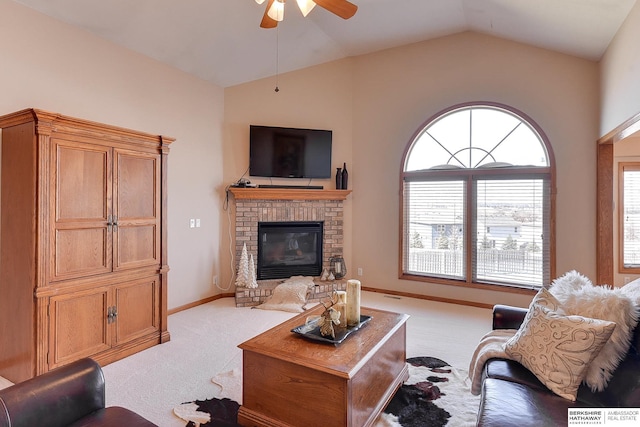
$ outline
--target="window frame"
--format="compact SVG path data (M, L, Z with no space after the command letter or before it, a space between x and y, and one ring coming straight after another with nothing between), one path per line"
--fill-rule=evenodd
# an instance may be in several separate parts
M476 201L475 197L474 182L480 177L489 175L504 179L509 176L525 179L544 175L548 181L549 189L548 203L549 213L548 223L549 235L548 261L547 266L549 270L548 280L555 277L556 267L555 221L556 203L556 181L554 153L546 135L539 125L523 112L504 104L489 102L469 102L452 106L437 113L424 122L414 133L406 145L401 161L399 187L399 234L399 246L398 275L399 279L423 282L520 293L531 293L540 287L479 282L474 281L475 270L473 237L473 231L476 226L471 219L475 219L474 213ZM471 108L491 108L504 111L515 116L527 124L538 134L547 153L548 167L523 167L499 169L450 169L412 171L406 172L405 168L413 146L417 140L429 126L441 118L458 110L464 110ZM466 264L463 280L416 274L404 271L405 250L409 247L405 237L405 181L411 180L418 181L428 177L439 177L444 178L465 177L466 188L465 205L465 239L464 243ZM549 283L544 282L541 287L548 287Z
M625 169L636 171L640 171L640 162L635 162L619 162L618 165L618 227L618 271L621 274L640 274L640 264L635 266L627 267L625 266L624 257L624 219L625 214L624 191L624 173Z

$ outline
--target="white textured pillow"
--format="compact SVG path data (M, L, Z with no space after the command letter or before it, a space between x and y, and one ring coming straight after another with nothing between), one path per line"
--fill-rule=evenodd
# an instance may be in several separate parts
M638 323L638 314L634 302L623 292L623 288L612 288L608 286L595 286L589 282L580 287L576 288L564 281L555 281L549 290L559 301L566 314L584 316L613 322L617 325L609 340L588 368L584 381L594 392L605 390L616 368L627 353L629 349L633 331Z
M579 291L586 286L593 287L593 282L585 276L575 270L572 270L559 277L554 280L549 288L555 297L562 303L562 301Z
M615 323L581 316L565 315L557 300L546 289L542 289L535 297L523 322L516 335L505 344L505 350L508 355L526 367L544 384L553 392L567 399L575 402L578 388L583 379L589 365L607 341L615 328Z
M636 306L637 309L640 308L640 278L630 282L625 285L621 288L621 292L632 300Z
M290 312L303 312L309 290L308 284L302 283L287 283L285 282L275 287L271 296L262 304L253 308L257 308L267 310L276 310Z

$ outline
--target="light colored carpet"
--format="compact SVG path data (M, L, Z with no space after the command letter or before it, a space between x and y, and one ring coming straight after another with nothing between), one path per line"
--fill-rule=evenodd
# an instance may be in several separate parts
M225 375L238 367L241 359L241 352L237 345L295 315L295 313L236 308L234 298L225 298L169 316L169 330L171 334L171 341L136 354L104 367L108 406L119 405L133 410L162 427L183 427L186 423L172 413L173 408L181 403L223 396ZM484 334L491 330L491 310L407 298L392 297L377 293L363 292L361 301L364 306L405 313L411 316L407 324L407 357L430 356L445 360L453 366L467 370L476 345ZM214 384L213 377L221 386Z
M13 383L6 379L2 377L0 377L0 390L1 390L12 385L13 385Z

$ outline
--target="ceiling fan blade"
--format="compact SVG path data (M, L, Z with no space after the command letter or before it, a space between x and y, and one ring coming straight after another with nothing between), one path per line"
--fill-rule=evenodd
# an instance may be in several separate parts
M344 19L348 19L355 15L358 8L358 6L346 0L313 0L316 4L331 12Z
M260 25L261 28L273 28L277 27L278 23L279 22L275 20L268 16L267 12L268 12L275 0L269 0L266 6L264 14L261 22Z

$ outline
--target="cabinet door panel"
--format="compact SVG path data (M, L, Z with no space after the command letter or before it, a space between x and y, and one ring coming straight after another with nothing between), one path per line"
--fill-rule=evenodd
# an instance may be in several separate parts
M131 224L126 226L121 225L118 227L119 247L117 265L124 267L128 265L134 266L139 265L146 265L150 263L154 263L157 258L156 247L156 238L157 234L156 227L152 225L139 225Z
M114 180L114 213L117 217L118 228L114 235L114 262L113 269L117 270L152 265L159 265L160 255L160 156L155 154L139 153L115 149Z
M55 270L56 277L64 277L103 273L110 272L109 263L105 261L111 257L108 252L106 230L103 228L93 228L79 229L58 229L55 236L56 243L54 256Z
M157 193L158 171L158 156L140 153L116 151L117 206L119 218L138 219L150 219L157 217Z
M158 277L154 277L120 285L115 288L115 302L117 309L117 319L115 323L115 346L120 344L159 330L159 307L158 300L159 296L158 281Z
M55 166L52 170L52 188L51 253L51 280L62 280L99 274L112 271L112 231L108 220L111 213L112 185L111 149L96 145L56 140L52 154Z
M51 297L50 302L50 353L49 368L51 369L81 358L93 355L110 348L111 340L107 322L107 310L109 306L109 298L108 287L85 292Z
M105 220L107 212L107 195L108 161L108 151L99 147L87 146L66 146L61 143L57 145L57 165L56 169L57 177L57 201L56 208L58 221L71 220Z

